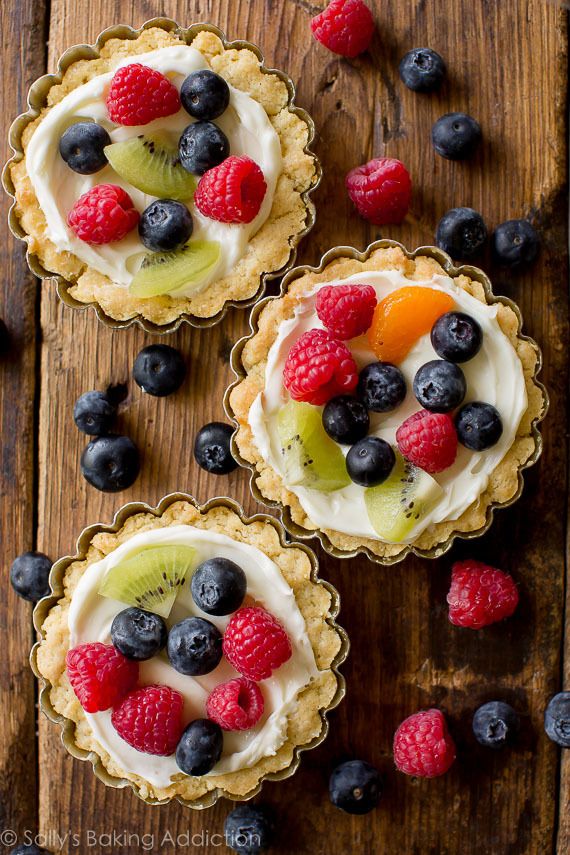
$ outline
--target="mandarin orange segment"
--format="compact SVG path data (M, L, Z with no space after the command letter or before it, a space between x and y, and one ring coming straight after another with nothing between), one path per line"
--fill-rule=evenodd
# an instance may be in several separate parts
M429 332L437 319L454 307L454 301L451 296L441 291L426 287L409 286L398 289L390 294L376 306L372 323L368 332L368 339L372 349L379 360L398 364L404 359L418 338Z

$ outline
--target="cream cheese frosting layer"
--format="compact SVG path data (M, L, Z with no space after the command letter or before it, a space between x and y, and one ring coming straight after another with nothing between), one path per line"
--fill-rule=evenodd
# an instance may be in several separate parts
M147 252L135 228L121 241L100 246L92 246L79 239L67 225L67 216L77 199L97 184L110 183L120 186L129 193L139 214L156 198L141 192L125 181L108 165L94 175L81 175L72 171L59 154L59 140L66 128L78 121L95 120L107 130L113 143L148 133L166 131L178 136L193 120L182 107L175 115L158 119L143 126L129 127L115 125L108 117L105 101L110 82L117 68L136 62L162 72L179 90L186 76L194 71L209 67L206 58L196 49L187 45L175 45L117 61L112 71L97 76L75 89L49 110L36 129L27 147L26 158L27 171L47 224L46 235L59 251L70 251L87 265L121 286L128 287ZM246 155L256 162L264 174L267 190L258 216L250 224L224 224L205 217L189 202L194 224L192 240L218 241L223 249L219 262L200 283L200 289L228 274L245 253L249 240L265 222L271 210L277 180L282 170L282 158L279 138L262 106L250 96L230 85L230 103L224 114L214 121L228 137L231 155ZM181 288L169 296L183 296L197 291L194 284L191 289Z
M196 551L196 565L212 557L228 558L243 568L247 578L247 598L263 606L280 620L289 635L293 651L292 658L260 684L266 707L260 721L251 731L225 732L222 757L209 774L219 775L251 767L263 757L274 755L287 738L287 715L296 706L298 693L319 674L305 624L294 595L275 563L257 548L234 540L225 535L187 525L147 531L134 536L103 559L88 566L73 595L68 620L71 648L86 642L111 643L110 632L114 616L125 608L125 604L100 596L97 591L107 571L118 562L148 546L172 544L192 546ZM161 683L179 691L184 699L184 723L206 716L205 706L208 695L215 686L239 675L224 658L211 674L198 677L185 676L173 669L164 653L140 664L139 681L141 685ZM109 711L85 715L97 741L124 771L141 777L157 788L168 788L173 776L182 774L173 757L160 757L137 752L115 732ZM188 581L179 593L168 622L169 627L191 615L203 617L212 622L223 632L231 616L217 617L203 613L193 602Z
M300 335L313 328L323 328L315 309L316 295L322 286L344 283L357 283L374 287L379 301L395 290L407 286L428 287L452 294L457 309L475 317L483 330L483 345L476 357L461 365L467 382L466 401L479 400L494 405L502 417L503 434L496 445L483 452L473 452L459 445L457 457L452 467L434 476L443 489L443 495L434 507L410 532L405 542L412 542L424 531L439 522L456 520L486 490L490 475L513 444L520 421L528 405L523 369L515 350L497 322L497 306L483 303L459 287L449 276L437 275L426 281L409 280L398 271L367 271L341 280L323 283L305 296L296 307L294 317L281 323L267 360L264 390L257 396L250 409L248 419L257 448L264 459L280 476L288 489L297 496L305 513L318 528L335 530L353 536L381 540L369 520L364 499L364 489L354 483L337 491L326 493L301 486L287 484L278 432L278 412L290 398L283 384L283 370L289 350ZM408 390L406 399L394 412L385 414L370 413L370 432L394 445L396 432L404 420L421 408L412 392L413 379L420 366L437 357L428 334L419 339L399 366L405 377ZM377 359L364 336L347 342L360 369ZM340 446L346 456L350 447Z

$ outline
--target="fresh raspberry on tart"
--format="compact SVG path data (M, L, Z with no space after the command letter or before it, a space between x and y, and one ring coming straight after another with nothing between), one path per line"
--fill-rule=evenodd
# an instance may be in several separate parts
M183 698L180 693L163 684L144 687L130 693L112 712L112 724L117 732L125 741L139 752L161 756L171 756L175 751L183 731L182 715L183 709Z
M317 405L323 404L336 395L353 392L358 382L358 370L352 354L346 345L332 336L326 330L315 329L304 332L290 350L284 367L283 378L284 384L293 399Z
M291 658L292 652L291 642L283 626L277 618L261 607L242 607L232 617L225 630L223 641L223 651L226 658L243 676L254 682L269 678L273 672Z
M260 687L253 681L244 677L240 677L219 685L211 692L207 700L206 709L208 717L221 726L223 730L232 731L248 730L255 726L263 714L264 708L264 699Z
M138 224L140 217L129 194L119 186L110 184L100 184L95 186L80 197L75 203L68 216L68 224L78 238L91 245L102 245L122 240Z
M94 642L80 645L68 651L66 657L66 664L68 679L81 705L86 712L93 713L109 709L121 701L137 683L139 671L138 663L126 658L111 645Z
M110 119L117 124L127 126L143 126L154 120L172 115L180 110L181 104L178 89L164 74L139 63L131 63L118 69L112 79L106 103Z

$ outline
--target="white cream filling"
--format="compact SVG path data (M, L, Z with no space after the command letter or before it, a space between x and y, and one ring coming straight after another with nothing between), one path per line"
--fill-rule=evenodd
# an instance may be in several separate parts
M27 171L47 224L46 235L59 251L70 251L82 261L120 286L127 287L140 266L143 257L148 251L141 242L136 227L122 241L94 247L79 239L67 225L67 216L78 198L97 184L110 183L120 186L129 193L139 214L157 197L144 194L122 179L109 165L93 175L80 175L69 168L59 153L59 141L66 128L80 120L94 120L106 128L113 143L160 130L175 132L178 136L193 120L182 107L176 114L136 127L117 126L109 119L105 102L109 86L116 68L133 63L141 63L165 74L179 89L189 73L209 66L202 53L187 45L176 45L117 61L112 71L97 76L72 91L50 110L36 128L26 151ZM277 180L282 169L280 140L263 107L247 94L230 86L230 103L224 114L215 121L228 137L231 155L247 155L260 166L267 184L267 190L258 216L250 224L224 224L203 216L191 200L188 204L194 221L192 240L218 241L222 248L221 259L200 284L200 289L228 274L245 253L250 239L269 217ZM182 288L171 294L177 296L196 292L195 284L191 289Z
M494 405L500 413L503 424L503 434L496 445L483 452L472 452L460 445L455 463L445 471L434 476L443 489L442 498L408 535L407 543L437 523L456 519L486 490L490 475L512 445L522 416L528 404L522 365L511 343L497 322L497 305L486 305L467 293L445 275L436 275L430 280L419 282L407 279L399 271L363 272L340 281L374 286L379 302L393 291L405 286L429 287L452 294L458 309L476 318L483 330L483 345L476 357L461 365L467 381L466 401L478 400ZM308 517L321 529L333 529L352 536L381 540L369 520L364 500L364 489L353 483L343 489L328 493L286 483L277 424L278 411L290 397L282 383L284 365L290 348L303 332L313 328L323 328L315 310L316 295L321 286L339 283L327 282L319 286L302 300L291 319L283 322L268 355L264 387L251 406L248 419L256 445L263 458L283 479L288 489L297 496ZM412 391L413 377L422 364L437 358L428 334L421 337L399 366L406 379L408 391L405 401L391 414L371 414L371 433L395 445L395 432L405 419L421 408ZM364 336L347 343L360 369L377 359ZM346 456L349 446L340 446Z
M89 642L111 643L110 630L114 616L125 608L124 604L98 595L98 590L105 573L124 558L150 545L183 543L196 549L196 565L212 557L228 558L242 567L247 577L247 596L265 607L280 620L286 629L293 649L293 656L269 678L259 684L265 700L264 715L252 730L237 732L224 732L223 756L209 774L218 775L251 767L264 757L274 755L286 740L288 715L295 709L298 695L319 673L304 621L292 591L274 562L256 547L236 541L225 535L187 525L154 529L135 535L103 559L89 566L81 578L74 592L69 612L70 647ZM168 788L172 776L181 774L174 757L160 757L142 753L129 746L114 730L110 710L93 714L85 713L95 738L121 769L141 777L157 788ZM174 670L164 653L140 665L139 681L142 686L159 682L179 691L184 696L184 724L206 716L205 706L208 695L214 687L239 675L224 658L212 673L198 677L185 676ZM179 594L167 623L169 627L191 615L205 617L223 632L230 618L206 615L194 604L188 580Z

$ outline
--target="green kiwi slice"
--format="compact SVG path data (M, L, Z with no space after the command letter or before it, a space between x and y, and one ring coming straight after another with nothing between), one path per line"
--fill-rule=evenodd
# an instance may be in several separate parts
M99 595L158 614L164 618L168 618L177 595L194 565L196 560L196 550L185 545L162 545L144 548L115 565L106 573L99 589Z
M113 143L105 147L104 151L109 163L118 175L134 187L148 195L182 201L192 198L196 187L196 178L184 169L179 160L177 149L165 134L158 133L142 135L120 142Z
M364 494L365 503L370 521L378 535L388 542L401 543L423 517L429 513L443 494L443 488L426 472L412 465L397 453L395 466L388 479L379 485L365 489Z
M149 253L143 259L141 267L134 276L129 288L131 295L141 298L149 298L170 293L183 287L196 286L196 291L219 261L221 253L221 247L218 241L191 241L178 251Z
M326 433L322 425L321 409L310 404L292 400L280 410L278 418L278 430L285 471L285 480L288 485L306 487L324 492L331 492L342 488L351 483L346 468L345 459L340 448Z

